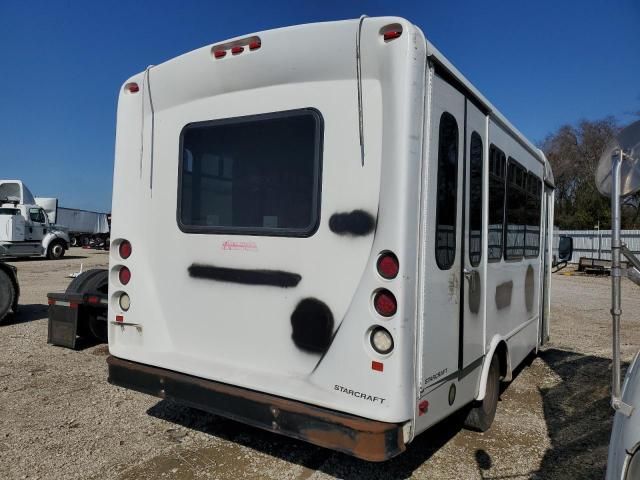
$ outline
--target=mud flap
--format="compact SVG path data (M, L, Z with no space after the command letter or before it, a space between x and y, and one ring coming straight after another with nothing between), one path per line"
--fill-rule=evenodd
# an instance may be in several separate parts
M53 294L48 294L49 301L48 314L48 343L59 346L76 349L78 333L79 302L73 302L69 296L64 294ZM80 303L82 300L82 296L80 296Z

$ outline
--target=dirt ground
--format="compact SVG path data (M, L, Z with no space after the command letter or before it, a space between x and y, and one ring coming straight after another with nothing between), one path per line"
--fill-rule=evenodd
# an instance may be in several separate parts
M9 479L270 479L313 480L334 478L355 479L601 479L604 474L612 414L609 407L610 355L609 279L554 273L552 287L552 341L503 391L494 426L484 435L462 430L459 421L450 419L418 437L401 456L382 464L372 464L165 401L106 384L106 345L92 345L78 351L47 345L46 292L64 290L70 280L64 276L81 269L107 266L107 253L73 249L60 261L32 260L11 262L18 267L22 291L20 312L10 323L0 326L0 479ZM625 280L623 299L623 359L628 363L640 345L640 297L637 286Z

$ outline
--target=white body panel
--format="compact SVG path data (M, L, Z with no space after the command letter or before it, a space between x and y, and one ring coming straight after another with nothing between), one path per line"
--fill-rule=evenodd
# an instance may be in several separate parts
M632 413L629 417L617 410L615 414L608 453L606 480L630 480L637 478L632 475L638 473L639 458L635 458L633 471L631 468L631 459L640 455L640 366L639 362L640 354L637 352L627 371L622 389L622 401L633 409Z
M487 262L488 146L493 142L543 180L545 159L459 77L455 83L439 69L452 70L445 58L432 53L420 29L399 18L376 18L294 27L254 34L262 40L260 49L215 60L215 45L198 49L130 78L140 89L132 94L124 86L119 98L113 201L112 250L110 258L109 349L117 357L252 389L372 419L390 422L414 422L407 439L482 395L487 366L494 349L506 341L508 367L515 366L538 347L542 254L517 262ZM179 223L180 160L185 127L195 124L313 108L323 120L319 227L308 236L276 236L185 231ZM456 119L459 134L456 206L456 254L449 269L440 270L435 257L439 119L445 111ZM292 313L301 300L309 298L321 300L333 314L332 341L322 353L305 351L292 340ZM249 285L193 277L189 272L196 263L237 270L294 272L302 278L293 288ZM474 235L482 235L481 260L472 264L469 257L470 172L467 152L473 131L482 139L481 226ZM376 219L373 231L356 235L338 235L330 225L334 214L362 210ZM369 342L368 331L379 324L392 334L395 348L389 355L376 354ZM398 310L390 319L378 315L371 299L380 288L394 292ZM399 258L400 274L388 281L375 272L379 254L391 250ZM496 287L511 282L509 303L496 308ZM124 264L132 271L132 281L124 287L118 280L118 270ZM381 37L390 25L402 29L402 36L387 42ZM124 239L132 243L132 256L120 259L117 248ZM130 296L131 308L124 312L117 303L122 291ZM432 407L418 414L417 404L427 398ZM471 270L477 284L465 280L463 269ZM372 369L372 361L384 364L383 372ZM359 37L360 81L355 47ZM324 47L310 54L309 47L320 43ZM450 386L456 385L457 393L450 402ZM124 316L124 325L115 325L116 316ZM526 272L529 295L525 298Z
M16 241L20 242L25 240L25 219L20 215L0 215L0 241Z

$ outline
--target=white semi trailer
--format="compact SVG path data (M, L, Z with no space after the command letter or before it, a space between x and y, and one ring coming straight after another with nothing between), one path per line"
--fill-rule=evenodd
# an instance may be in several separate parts
M91 242L103 244L109 237L110 228L109 223L109 215L105 213L62 207L58 207L57 211L56 224L68 228L71 246L89 246Z
M52 223L43 208L37 204L35 198L21 180L0 180L0 257L24 257L45 256L50 259L58 259L62 257L69 246L69 237L67 232Z

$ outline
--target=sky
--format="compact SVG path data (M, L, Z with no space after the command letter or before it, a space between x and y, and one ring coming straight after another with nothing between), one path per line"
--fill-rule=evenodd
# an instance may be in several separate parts
M156 65L188 51L235 36L288 25L368 16L395 15L404 17L420 27L430 41L532 142L537 143L563 124L614 115L623 125L639 118L632 113L640 111L640 2L636 0L540 0L525 2L488 0L478 1L290 1L118 1L36 1L0 0L0 178L22 178L36 196L60 198L60 206L102 211L110 211L117 98L122 81L152 64Z

